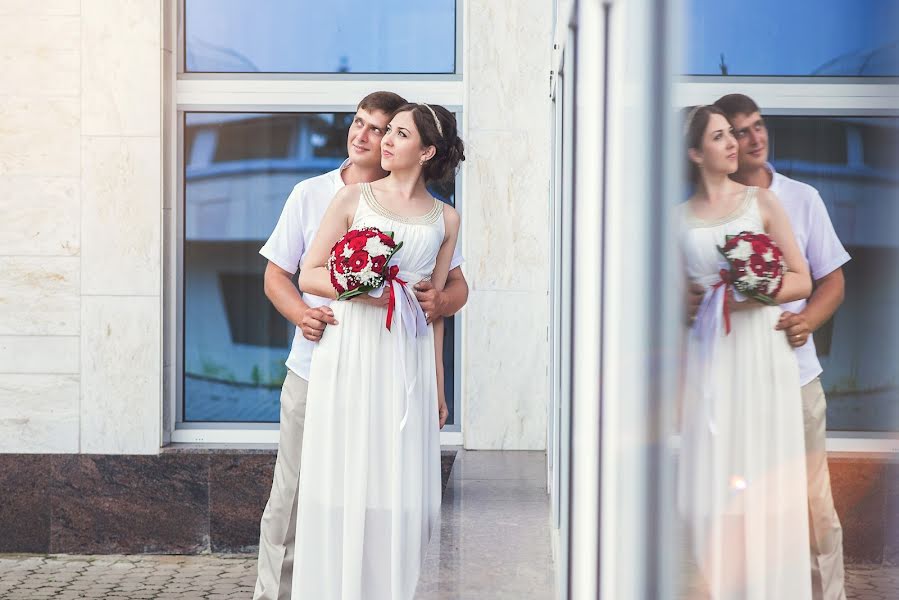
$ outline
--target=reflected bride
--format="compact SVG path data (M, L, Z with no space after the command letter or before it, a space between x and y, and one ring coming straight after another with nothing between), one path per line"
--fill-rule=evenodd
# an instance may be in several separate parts
M688 337L682 422L682 451L678 485L679 507L686 521L688 536L708 597L752 600L787 598L796 600L811 599L803 425L797 358L783 334L775 330L781 309L734 293L734 283L744 291L745 280L736 281L720 250L731 237L748 231L739 254L753 264L745 279L764 281L770 267L776 280L777 268L764 266L761 256L774 257L779 246L788 270L772 289L773 302L782 303L807 297L811 290L810 276L783 210L771 191L741 185L727 177L737 169L737 145L731 125L719 108L704 106L690 112L686 130L689 164L696 192L682 207L682 250L688 278L706 291Z

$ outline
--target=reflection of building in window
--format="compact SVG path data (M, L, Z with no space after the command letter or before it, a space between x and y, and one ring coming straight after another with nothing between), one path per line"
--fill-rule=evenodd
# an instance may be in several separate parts
M346 156L346 133L351 114L306 114L188 113L185 120L185 183L186 241L266 240L282 210L285 198L296 183L336 168Z
M772 148L776 148L775 158L779 161L795 160L823 164L847 164L847 129L845 125L830 119L802 118L791 118L789 119L776 119L777 127L772 137Z
M278 313L264 295L263 278L266 262L257 252L272 231L291 189L299 182L337 168L346 157L346 135L352 119L352 113L286 113L264 114L236 113L186 113L184 133L185 155L184 330L185 413L187 420L225 420L278 421L277 397L272 390L287 374L283 363L295 329ZM447 398L453 398L454 382L452 330L445 336L445 369ZM429 185L431 192L445 202L454 203L455 181ZM228 409L221 406L227 396Z
M213 159L215 163L227 162L247 159L286 158L291 152L290 144L295 133L295 119L280 117L267 117L263 119L252 119L223 123L217 127L218 138Z
M718 0L686 0L688 25L686 73L696 75L729 75L845 77L893 77L899 75L899 41L895 25L899 20L899 3L889 0L755 0L751 3L725 2ZM752 20L752 16L765 15L769 26L754 28L751 43L747 43L747 26ZM807 27L791 26L795 23L814 23Z
M256 274L235 274L219 273L219 281L221 292L224 302L232 343L279 348L288 348L288 325L283 317L265 296L263 289L263 276Z
M881 431L890 429L899 417L899 379L895 367L895 357L899 351L899 323L895 315L895 298L899 297L899 284L892 269L899 263L899 239L895 234L895 225L899 220L899 178L894 167L899 147L899 119L874 117L768 117L774 166L783 174L814 186L821 194L837 232L853 259L843 267L846 284L845 301L832 320L814 335L823 370L822 380L828 395L828 424L831 429Z
M894 41L876 48L847 53L828 62L813 71L811 75L844 76L893 76L899 73L899 41Z

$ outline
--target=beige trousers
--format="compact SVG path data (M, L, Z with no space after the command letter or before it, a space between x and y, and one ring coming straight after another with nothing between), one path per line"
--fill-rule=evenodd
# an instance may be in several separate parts
M802 394L807 464L809 522L813 599L818 600L845 600L842 530L833 502L825 444L826 438L826 399L820 379L816 379L802 387Z
M291 595L299 479L308 382L288 370L280 398L281 405L278 454L275 465L271 494L264 510L260 525L260 536L256 583L253 600L288 600Z

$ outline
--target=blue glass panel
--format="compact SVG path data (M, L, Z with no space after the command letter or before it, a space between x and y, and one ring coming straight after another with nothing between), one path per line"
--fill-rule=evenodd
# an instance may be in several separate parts
M685 73L699 75L845 76L899 76L899 0L754 0L750 2L722 2L718 0L687 0L687 47Z
M310 0L185 0L186 72L394 73L454 73L456 69L456 0L382 0L378 2L354 0L333 0L324 4Z
M816 346L823 369L822 379L827 395L829 430L890 431L899 423L899 381L895 367L899 346L899 314L895 308L899 290L896 267L899 263L899 239L895 234L899 218L899 118L768 117L772 161L778 172L816 187L828 210L836 231L852 258L843 268L846 282L845 301L832 320L815 333Z
M184 255L184 420L210 422L278 422L280 389L286 374L285 362L295 329L270 304L263 291L263 275L267 262L258 252L276 224L287 196L297 182L337 168L346 156L346 137L353 113L186 113L184 133L185 228ZM452 417L454 350L450 319L444 352L446 389ZM451 183L431 187L433 193L452 203L455 189Z

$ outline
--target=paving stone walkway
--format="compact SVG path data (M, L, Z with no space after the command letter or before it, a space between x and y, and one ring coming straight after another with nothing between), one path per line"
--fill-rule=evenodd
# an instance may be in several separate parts
M128 555L79 556L73 555L0 555L0 600L70 599L123 600L251 600L255 580L256 557L245 555L206 555L194 556ZM894 600L899 598L899 567L881 567L847 566L847 592L849 600Z
M252 598L256 566L255 557L212 555L186 556L151 555L114 555L92 556L62 555L39 556L33 555L0 555L0 597L4 600L70 599L137 600L248 600Z

